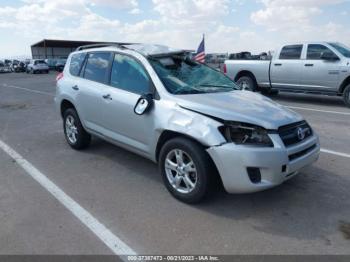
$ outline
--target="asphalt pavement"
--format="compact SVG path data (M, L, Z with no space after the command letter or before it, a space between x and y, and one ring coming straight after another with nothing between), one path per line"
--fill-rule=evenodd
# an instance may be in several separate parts
M7 152L0 150L0 254L113 254L113 247L107 246L108 240L123 244L139 254L338 254L350 254L350 233L346 229L350 221L350 109L345 107L339 97L288 94L282 93L272 99L302 114L320 136L323 151L318 162L306 168L296 177L274 189L253 194L231 195L221 191L202 204L192 206L181 203L170 196L163 184L155 164L141 157L95 138L87 150L80 152L72 150L65 141L62 129L62 120L54 108L55 74L43 75L29 75L20 73L0 74L0 140L22 157L16 160ZM35 172L50 180L60 191L56 195L32 177ZM72 210L69 203L64 205L63 192L76 204ZM85 211L89 219L74 211L78 206ZM94 218L105 231L90 222Z

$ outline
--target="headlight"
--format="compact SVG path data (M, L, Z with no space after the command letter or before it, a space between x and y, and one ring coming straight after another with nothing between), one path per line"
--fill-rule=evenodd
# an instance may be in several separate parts
M267 130L261 127L253 125L242 123L230 122L219 128L220 132L221 132L228 142L232 142L239 145L251 145L269 147L273 147L273 143L268 135Z

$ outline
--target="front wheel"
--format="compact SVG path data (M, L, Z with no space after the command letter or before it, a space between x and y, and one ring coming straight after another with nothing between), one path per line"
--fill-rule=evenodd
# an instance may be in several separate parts
M210 179L213 171L210 158L201 145L191 140L184 138L175 138L168 141L161 149L159 160L159 168L165 185L168 190L174 197L183 202L192 204L200 202L209 192Z
M82 125L78 115L75 109L69 108L71 109L68 109L64 112L63 123L64 132L66 139L68 143L73 149L80 150L85 148L89 146L91 139L91 135L86 132Z
M350 83L344 90L343 96L344 102L347 107L350 107Z
M257 86L253 78L249 76L243 76L238 79L237 83L241 88L241 90L243 90L255 92L257 90Z

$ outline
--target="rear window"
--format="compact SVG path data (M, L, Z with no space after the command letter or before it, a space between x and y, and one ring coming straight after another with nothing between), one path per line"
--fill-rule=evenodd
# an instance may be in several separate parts
M300 59L302 51L303 46L301 45L291 45L283 47L283 48L280 54L280 59Z
M86 64L84 74L84 78L94 81L102 83L105 83L106 81L108 71L109 63L111 56L112 55L108 52L104 53L105 52L101 52L97 53L90 53Z
M70 64L69 70L71 75L76 76L78 76L80 72L81 68L86 56L86 53L80 53L72 55L71 59Z

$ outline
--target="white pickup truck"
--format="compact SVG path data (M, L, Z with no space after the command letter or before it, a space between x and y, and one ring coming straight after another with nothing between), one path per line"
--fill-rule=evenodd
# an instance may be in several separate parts
M306 43L290 44L281 47L276 51L271 59L263 60L256 59L254 60L247 59L243 60L225 60L224 71L229 77L233 79L244 89L255 91L275 92L282 91L321 94L343 96L345 104L350 108L350 48L339 43L317 42L310 42Z

